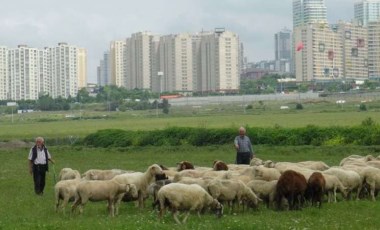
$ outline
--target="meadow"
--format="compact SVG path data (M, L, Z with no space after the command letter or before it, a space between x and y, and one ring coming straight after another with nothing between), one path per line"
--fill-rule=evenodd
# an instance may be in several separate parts
M380 124L380 100L366 102L366 111L359 111L360 101L352 100L344 105L337 105L334 100L321 99L312 101L302 101L303 110L294 109L297 102L290 101L286 102L276 101L260 102L248 102L243 106L242 104L210 105L195 108L190 106L171 107L169 114L163 114L161 110L130 111L122 112L94 111L90 109L91 105L80 110L75 110L55 112L39 112L9 115L0 115L0 140L4 141L15 140L33 140L37 132L47 139L55 139L66 140L70 144L69 139L81 138L102 129L147 130L162 129L172 127L230 128L245 125L252 127L304 127L308 125L315 125L323 127L334 126L351 126L360 125L362 121L370 116L376 123ZM288 106L290 109L280 110L282 105ZM248 104L252 108L246 110Z
M90 168L107 169L117 168L128 170L145 171L147 167L154 163L159 163L168 166L173 166L181 160L188 160L199 166L211 166L212 162L217 159L230 163L234 162L235 153L231 145L195 147L186 145L176 146L112 148L91 148L73 144L77 138L82 138L101 129L152 130L170 127L237 128L241 125L248 125L252 127L304 127L309 124L320 126L356 126L370 116L376 124L380 123L380 104L378 100L366 104L368 109L364 111L358 110L360 101L351 101L343 106L335 104L335 101L322 99L317 101L303 101L303 110L295 110L296 102L248 102L244 105L210 105L206 107L171 107L169 115L164 115L158 110L117 112L95 111L86 109L61 112L36 112L28 114L0 115L0 141L4 143L10 140L22 140L28 143L18 146L0 144L0 155L2 159L0 170L0 229L152 229L330 229L378 229L380 222L378 215L380 211L379 201L373 202L368 200L346 201L340 198L338 203L330 204L324 203L321 209L306 207L301 211L292 211L280 212L269 209L261 205L257 211L230 213L227 209L221 220L210 214L205 214L200 219L194 214L190 216L185 226L177 226L169 213L160 221L157 217L157 213L151 209L151 199L147 200L145 210L139 210L131 203L123 203L118 217L112 218L108 217L105 203L87 203L83 215L70 215L70 207L66 208L66 215L54 212L54 197L53 190L56 176L61 168L68 167L84 172ZM285 161L322 160L331 166L338 165L341 159L352 154L366 155L371 154L377 157L380 153L380 146L358 146L354 145L336 146L281 146L255 145L257 156L263 160ZM50 166L44 196L34 196L32 177L28 174L27 156L35 136L45 136L50 151L56 161L56 166ZM282 105L290 106L288 110L279 110ZM248 110L247 105L253 105Z
M269 209L261 205L257 211L251 210L244 212L230 213L227 208L224 215L220 220L211 214L202 215L200 219L194 213L190 216L185 226L177 226L168 212L161 221L157 217L157 213L151 209L151 199L147 199L145 210L138 210L133 203L122 203L120 211L120 215L114 218L108 217L105 202L89 203L85 206L83 215L70 215L70 207L66 208L66 215L54 212L54 197L53 193L54 179L62 167L69 167L83 171L93 168L107 169L116 168L143 171L151 164L158 163L168 166L174 166L176 162L187 159L198 166L211 166L213 160L218 159L233 163L235 153L230 145L198 147L190 146L180 146L117 148L89 148L78 146L59 146L49 147L56 162L55 166L50 166L44 196L34 196L32 177L28 174L27 165L27 155L30 148L1 149L2 163L0 170L0 189L3 193L0 197L0 229L133 229L282 229L378 229L380 222L378 215L380 211L379 201L373 202L368 200L352 201L341 200L337 203L330 204L324 203L321 209L313 207L307 207L300 211L286 211L280 212ZM351 154L372 155L376 156L380 154L380 146L325 146L321 147L309 146L301 146L295 147L255 146L258 157L278 161L322 160L330 165L338 165L341 159Z

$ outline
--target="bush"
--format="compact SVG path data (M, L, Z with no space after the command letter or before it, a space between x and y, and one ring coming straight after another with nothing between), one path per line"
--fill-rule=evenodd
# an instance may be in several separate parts
M296 104L296 109L298 110L302 110L303 109L303 105L299 103Z
M361 111L367 111L367 108L365 104L360 104L359 109Z
M101 130L84 138L83 144L96 147L117 147L140 146L176 146L186 144L197 146L232 144L233 140L237 134L234 128L217 129L197 128L175 127L172 127L161 130L147 131L129 131L113 129ZM251 128L247 127L247 133L254 145L261 144L277 146L286 145L294 146L303 145L314 145L312 146L349 144L362 145L380 145L380 127L374 124L373 120L369 118L362 122L367 125L352 127L327 127L309 126L301 128L284 128L277 126L273 128Z

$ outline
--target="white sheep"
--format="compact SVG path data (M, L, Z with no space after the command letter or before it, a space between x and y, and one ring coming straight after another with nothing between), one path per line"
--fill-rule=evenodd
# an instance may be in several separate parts
M348 195L348 199L349 198L352 191L356 191L357 192L356 199L359 200L359 197L363 182L363 180L358 173L352 170L348 170L341 168L335 167L333 167L329 169L324 171L324 174L334 175L342 182L343 186L347 188Z
M58 181L64 180L68 180L72 179L79 178L81 177L80 172L78 170L74 170L70 168L62 168L60 172L58 177Z
M259 200L257 196L241 181L237 180L230 180L216 179L209 182L208 187L208 191L211 195L214 198L221 202L226 202L230 205L232 204L237 203L239 210L239 206L242 200L243 201L252 207L257 207ZM230 208L231 213L233 210L233 204L231 210Z
M67 204L70 200L75 200L77 197L77 186L81 181L80 176L79 174L79 178L66 180L62 180L56 183L54 187L55 193L55 209L57 213L60 208L65 214L65 208Z
M375 195L380 189L380 169L372 167L367 167L363 170L363 174L365 178L365 182L369 185L370 190L370 194L373 201L376 201Z
M262 180L270 181L274 180L278 180L281 175L279 171L275 168L269 168L265 167L262 165L258 166L254 166L255 172L255 179Z
M130 173L134 171L127 171L118 169L104 170L95 169L91 169L82 174L82 178L86 179L87 180L109 180L118 175L126 173Z
M301 167L313 170L317 170L322 171L326 170L330 168L327 164L322 161L303 161L301 162L297 162L296 164Z
M147 189L150 184L154 181L156 175L163 174L162 170L160 166L156 164L152 164L154 165L149 166L147 170L143 173L139 172L121 174L116 176L112 179L120 183L127 184L133 184L135 185L138 192L138 204L139 208L143 208L144 206L144 198L148 193ZM123 197L123 194L121 194L118 199L116 212L117 210L118 212L118 208Z
M175 220L178 224L181 224L178 218L178 212L179 210L187 212L182 221L182 223L185 223L191 211L197 211L198 216L200 217L200 212L206 208L210 208L216 211L219 218L223 213L223 206L217 200L212 198L202 187L196 184L188 185L186 184L172 183L162 187L158 192L157 199L160 205L160 212L159 216L161 219L165 212L166 207L170 207L172 213Z
M209 182L213 180L213 178L194 178L188 177L184 177L180 180L175 183L188 184L197 184L199 185L206 190L208 190L207 189Z
M263 165L264 162L262 162L264 161L258 158L254 157L250 162L250 166L256 166Z
M247 187L251 189L256 195L266 203L268 209L271 205L272 205L274 200L275 196L277 181L277 180L268 181L262 180L251 180L247 185Z
M117 201L118 195L123 194L128 192L132 189L137 197L137 192L134 185L126 184L121 184L114 180L92 180L88 181L86 180L80 182L77 186L77 198L74 203L72 207L72 212L74 212L79 204L80 208L80 211L82 214L84 205L89 201L103 201L108 200L108 208L110 216L114 217L115 213L115 205Z
M347 197L347 193L346 188L338 178L334 175L327 174L322 172L323 177L324 175L325 181L325 192L327 192L328 197L328 201L329 203L333 202L337 202L336 197L336 191L338 190L343 196L345 198Z

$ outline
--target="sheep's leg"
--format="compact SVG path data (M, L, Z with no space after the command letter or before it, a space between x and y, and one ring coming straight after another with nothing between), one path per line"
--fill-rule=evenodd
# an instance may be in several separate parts
M182 222L184 225L186 223L188 216L189 218L190 212L191 211L186 211L186 212L185 216Z
M69 197L65 197L62 202L61 205L60 209L61 209L64 214L65 214L65 207L67 206L69 199Z
M114 211L114 205L112 199L109 199L108 202L108 207L109 213L111 217L114 217L115 212Z
M74 202L73 206L72 204L71 212L74 213L76 209L81 202L81 199L79 198L77 198Z
M173 217L177 223L177 224L181 224L181 223L178 218L178 211L175 209L172 210L173 214Z
M120 194L117 198L116 197L114 203L115 207L114 205L115 209L115 214L118 215L119 213L119 207L122 199L124 195L124 193Z

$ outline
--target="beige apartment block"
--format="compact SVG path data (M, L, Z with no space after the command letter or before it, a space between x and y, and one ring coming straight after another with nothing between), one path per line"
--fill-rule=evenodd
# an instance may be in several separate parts
M296 47L301 45L304 46L295 53L295 69L297 81L321 81L343 79L343 45L341 37L337 30L332 28L327 23L314 23L307 25L296 27L294 31L294 36Z
M126 40L127 45L126 54L126 70L127 72L126 76L127 80L127 89L133 89L137 88L140 89L145 89L150 90L152 83L151 83L153 72L152 63L152 59L154 55L152 53L152 49L154 42L157 38L157 36L155 36L149 32L137 32L139 33L132 34L132 36Z
M8 99L8 95L7 94L9 86L8 71L7 72L8 67L7 60L8 52L8 48L4 46L0 46L0 100L6 100Z
M236 33L222 30L217 30L213 33L209 34L205 34L201 36L200 51L201 55L201 76L197 83L200 87L197 91L206 92L210 91L225 92L238 91L240 83L239 76L239 38Z
M159 60L160 66L159 70L160 74L156 77L158 78L156 91L161 92L188 92L193 90L193 66L192 43L192 36L186 33L182 33L182 34L162 36L160 39L159 48Z
M39 61L40 63L39 54L39 50L35 48L30 48L25 45L19 45L18 48L8 50L8 66L9 86L7 92L7 99L16 100L34 100L38 99L39 94L40 76Z
M60 96L64 98L68 98L69 96L74 97L77 95L78 89L78 47L69 44L64 42L60 42L57 47L51 47L47 48L48 56L47 58L48 62L48 67L50 70L51 87L46 93L47 93L54 98L56 98Z
M119 41L112 41L110 45L110 54L111 76L111 84L115 85L119 87L126 87L126 80L125 57L126 45L126 41L122 40L117 40Z
M369 78L374 79L380 79L380 21L376 21L378 22L369 22L368 25L368 66Z
M341 37L343 46L343 64L344 62L343 71L343 78L350 80L363 80L368 79L368 39L367 28L360 25L346 22L339 22L336 26Z
M78 89L84 88L87 87L87 50L83 48L78 48Z

